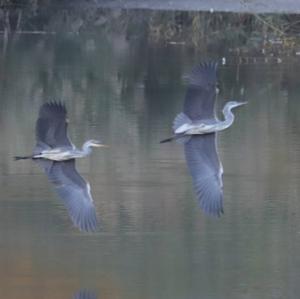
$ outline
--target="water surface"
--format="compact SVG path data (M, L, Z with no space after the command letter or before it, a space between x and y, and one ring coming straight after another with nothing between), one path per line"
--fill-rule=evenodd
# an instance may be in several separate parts
M300 147L299 58L285 58L281 64L273 62L239 63L239 59L227 58L228 64L219 67L221 92L218 98L219 109L229 98L249 101L248 105L236 110L236 119L232 127L219 135L218 146L224 169L224 202L225 214L219 219L212 219L204 215L197 205L185 163L182 146L177 144L159 144L159 140L169 136L173 119L181 110L185 88L182 76L204 58L221 59L225 52L221 49L211 54L207 49L192 51L183 45L158 44L149 46L142 41L119 36L78 35L20 37L10 45L0 61L0 140L0 182L1 186L0 209L0 297L8 299L25 298L70 298L81 288L89 288L98 292L98 298L152 299L237 298L297 298L300 291L299 281L300 269L300 222L299 211ZM12 156L30 153L34 144L34 128L40 104L53 99L65 101L69 114L71 139L78 147L88 138L98 138L111 145L110 149L95 150L91 156L78 162L78 169L91 184L92 192L102 226L96 234L83 234L73 228L66 212L41 170L31 161L13 161Z

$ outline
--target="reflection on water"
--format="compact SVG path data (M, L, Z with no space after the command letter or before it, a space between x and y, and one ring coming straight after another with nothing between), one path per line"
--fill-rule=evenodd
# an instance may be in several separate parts
M191 180L187 173L182 147L174 145L162 146L158 141L170 134L173 116L181 111L185 88L181 76L200 60L209 56L206 47L196 53L182 45L159 44L149 47L140 40L128 39L124 36L102 36L99 32L98 36L82 35L21 37L12 44L0 63L0 120L1 124L0 171L1 196L0 205L0 297L8 299L23 298L68 298L83 285L94 290L101 290L101 298L282 298L297 298L300 291L298 281L300 265L299 205L300 147L299 87L298 78L300 67L298 60L286 59L280 64L237 64L235 58L219 70L221 94L217 99L220 108L227 99L248 100L247 109L241 109L234 125L220 135L218 145L224 168L224 206L226 213L217 221L202 215L194 199ZM91 184L96 207L101 218L102 230L94 235L83 234L74 229L41 170L32 163L13 161L12 157L20 152L31 153L34 140L33 128L40 105L51 99L65 100L71 116L70 137L77 146L89 136L96 139L100 137L112 146L108 151L96 152L90 157L78 163L78 169ZM223 48L218 50L214 58L224 56Z
M91 291L84 289L81 290L74 295L73 299L97 299L97 298L96 294Z

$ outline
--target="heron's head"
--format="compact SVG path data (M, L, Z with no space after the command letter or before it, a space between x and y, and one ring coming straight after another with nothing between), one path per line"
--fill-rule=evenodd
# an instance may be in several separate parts
M87 141L87 146L92 147L108 147L108 145L104 144L100 141L98 140L92 139Z
M234 108L247 104L247 102L240 102L234 101L230 101L228 102L227 102L224 108L225 110L226 108L230 110L233 108Z

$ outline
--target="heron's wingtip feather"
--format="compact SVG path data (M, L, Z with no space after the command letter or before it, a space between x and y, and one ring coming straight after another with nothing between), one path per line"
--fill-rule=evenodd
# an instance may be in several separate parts
M97 216L96 209L92 201L88 198L84 197L76 191L74 187L70 187L74 189L69 189L65 186L59 186L55 189L57 189L58 194L61 198L69 213L71 219L75 227L77 227L80 231L87 232L95 232L98 227L98 221Z
M206 62L202 62L195 66L192 70L188 75L186 73L183 77L183 80L189 84L196 87L196 86L203 87L208 81L215 82L216 80L216 74L218 66L218 63L215 61L208 61Z
M216 183L217 182L213 180L209 178L207 180L195 181L194 186L199 204L201 208L205 213L206 214L215 217L219 217L224 213L223 208L223 195L222 191Z
M85 208L81 207L79 208L69 207L69 210L73 224L79 229L84 232L94 232L96 231L98 226L98 222L95 208L92 204L91 206Z

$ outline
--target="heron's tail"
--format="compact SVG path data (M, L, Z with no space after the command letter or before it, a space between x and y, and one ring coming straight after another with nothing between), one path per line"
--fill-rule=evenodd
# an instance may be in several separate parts
M15 155L14 160L18 161L16 160L28 159L32 159L33 158L32 154L31 156L16 156Z

